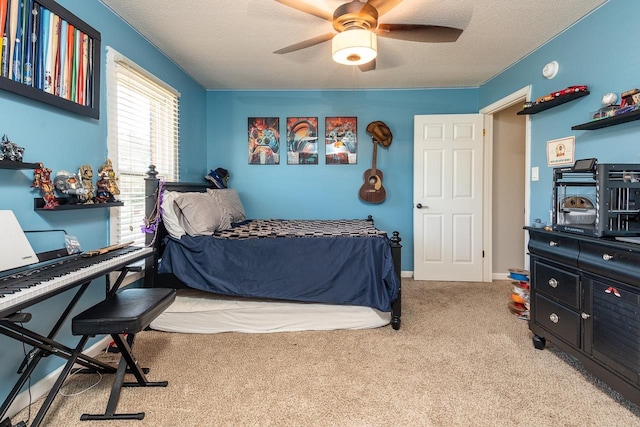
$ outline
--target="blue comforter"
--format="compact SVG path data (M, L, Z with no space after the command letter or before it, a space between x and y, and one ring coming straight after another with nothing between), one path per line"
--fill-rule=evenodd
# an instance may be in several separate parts
M186 235L179 239L167 238L166 247L158 269L158 273L172 273L188 287L226 295L348 305L368 306L386 312L391 311L391 304L397 297L400 282L395 273L388 237L348 237L266 238L229 240L206 236L193 237Z

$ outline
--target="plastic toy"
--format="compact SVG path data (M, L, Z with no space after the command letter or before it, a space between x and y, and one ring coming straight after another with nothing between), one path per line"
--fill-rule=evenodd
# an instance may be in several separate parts
M83 196L85 204L92 204L95 196L95 187L93 183L93 171L89 163L79 167L79 174L83 188L87 191Z
M108 192L113 196L119 195L120 191L117 182L118 179L115 175L112 164L111 160L107 158L104 164L99 167L98 174L101 180L105 180Z
M85 199L84 197L87 192L87 190L83 187L82 182L77 174L72 174L64 170L62 170L57 172L53 182L55 189L62 194L69 198L68 202L74 204L82 203Z
M55 197L54 192L54 187L50 177L52 171L48 168L45 168L41 162L40 167L34 170L34 179L31 187L40 189L44 202L44 209L53 209L60 204Z
M557 97L573 93L581 92L586 92L589 88L585 85L579 85L575 86L570 86L553 94L554 97Z
M16 144L8 140L6 133L2 138L0 145L0 160L7 160L11 161L22 162L24 149L23 147L20 147Z

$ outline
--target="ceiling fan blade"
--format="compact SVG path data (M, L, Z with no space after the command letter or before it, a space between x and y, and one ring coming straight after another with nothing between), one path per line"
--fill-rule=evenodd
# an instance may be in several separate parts
M335 33L327 33L322 35L297 43L275 51L272 53L279 54L284 54L303 49L313 46L332 39Z
M376 59L373 59L373 60L365 64L360 65L358 66L361 71L364 72L371 71L376 69Z
M379 24L376 34L381 37L411 41L437 43L455 42L461 34L463 30L457 28L431 25L409 24Z
M333 14L324 10L299 0L274 0L280 3L293 8L331 22L333 19Z
M379 16L383 15L403 1L401 0L370 0L366 3L376 8L378 12Z

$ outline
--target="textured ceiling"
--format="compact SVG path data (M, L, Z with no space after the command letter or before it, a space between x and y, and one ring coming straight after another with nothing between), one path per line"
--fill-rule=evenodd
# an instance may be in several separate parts
M379 23L425 24L456 27L465 30L455 43L421 43L378 37L377 70L364 72L355 67L337 64L331 60L331 41L302 50L282 55L272 53L286 46L334 31L330 22L270 0L100 0L145 37L207 89L323 89L464 87L481 85L567 28L607 0L406 0L379 18ZM344 0L303 0L331 14Z

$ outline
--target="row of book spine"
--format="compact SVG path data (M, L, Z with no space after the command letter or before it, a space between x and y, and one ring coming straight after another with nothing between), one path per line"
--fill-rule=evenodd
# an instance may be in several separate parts
M93 74L93 39L70 23L33 0L0 0L0 33L2 37L0 48L0 56L1 76L85 106L92 106Z

